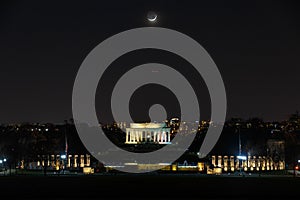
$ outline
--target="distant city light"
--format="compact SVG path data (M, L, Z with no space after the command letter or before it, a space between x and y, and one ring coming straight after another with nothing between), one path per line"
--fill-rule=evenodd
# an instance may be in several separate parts
M66 155L61 155L61 159L66 159Z
M48 131L48 128L46 128L45 131Z
M168 166L172 164L173 163L160 163L157 165L161 165Z
M247 157L245 156L238 156L236 157L240 160L247 160Z
M3 162L6 162L8 160L5 158L4 157Z
M3 160L0 160L0 164L4 163L3 162Z
M298 160L298 163L300 163L300 160Z

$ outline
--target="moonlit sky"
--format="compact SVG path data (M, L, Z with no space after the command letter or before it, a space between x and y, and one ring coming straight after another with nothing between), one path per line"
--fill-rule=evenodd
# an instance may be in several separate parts
M158 15L157 21L154 26L159 26L173 29L184 33L198 41L208 52L214 60L223 76L228 98L228 107L227 118L236 117L248 118L253 117L259 117L268 121L285 119L292 113L300 109L300 83L299 79L300 71L300 4L295 1L199 1L192 2L180 1L44 1L8 1L0 4L0 64L1 68L0 79L1 96L0 101L0 123L19 122L61 122L72 117L71 100L73 83L78 69L85 56L100 42L115 34L128 29L146 26L151 26L147 20L147 12L151 10L156 11Z

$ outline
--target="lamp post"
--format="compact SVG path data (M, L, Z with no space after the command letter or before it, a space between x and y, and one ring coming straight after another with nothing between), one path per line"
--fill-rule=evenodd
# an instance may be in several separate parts
M0 165L1 169L0 167L1 171L3 166L3 161L4 160L0 159Z
M240 124L237 124L238 138L238 157L237 155L238 160L240 175L241 173L241 160L245 159L244 158L242 155L241 143L240 128Z
M241 150L242 152L241 147L241 139L240 132L240 128L238 128L239 144L239 156L241 156Z
M67 157L64 153L63 155L62 153L61 158L63 162L63 175L65 173L66 163L66 159Z
M5 157L3 160L4 164L4 168L5 168L4 174L6 174L6 165L7 159Z

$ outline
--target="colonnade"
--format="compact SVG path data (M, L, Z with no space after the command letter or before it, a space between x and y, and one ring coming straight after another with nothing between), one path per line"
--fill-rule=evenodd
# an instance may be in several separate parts
M152 128L154 129L139 129L127 128L126 131L126 144L136 144L144 142L150 142L162 144L169 144L171 141L169 129L165 130L160 128L158 129Z

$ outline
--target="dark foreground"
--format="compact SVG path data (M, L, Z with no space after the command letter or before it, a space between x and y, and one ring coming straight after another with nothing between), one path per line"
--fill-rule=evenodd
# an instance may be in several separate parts
M79 176L30 176L0 177L0 185L1 199L14 199L17 197L35 199L111 199L119 198L122 199L126 198L135 199L229 199L286 199L299 199L300 193L300 178L288 177L237 177L193 175L185 175L147 174L139 175L121 174L119 175Z

